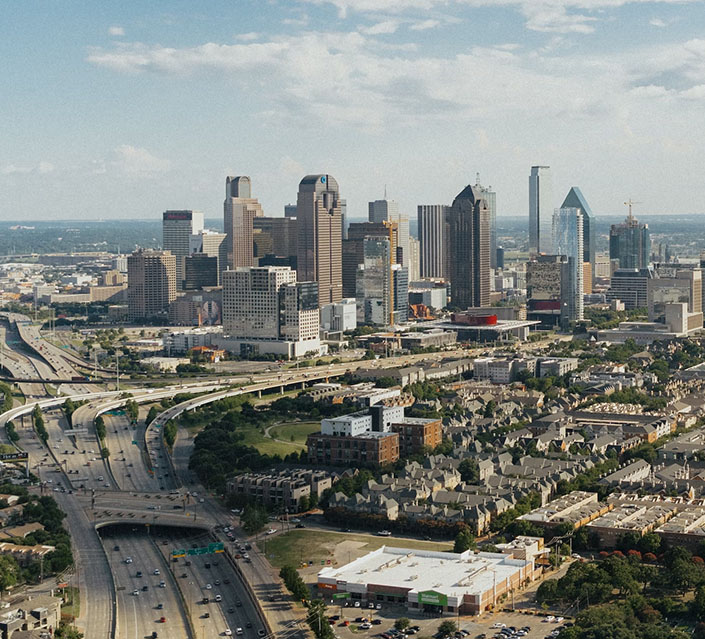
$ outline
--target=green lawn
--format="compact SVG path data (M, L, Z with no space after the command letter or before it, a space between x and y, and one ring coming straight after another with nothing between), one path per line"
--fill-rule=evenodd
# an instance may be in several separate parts
M320 422L292 422L279 424L271 428L270 432L271 438L282 440L290 443L300 449L304 448L308 435L314 432L320 431Z
M345 533L314 529L294 529L283 534L270 537L261 537L257 545L264 552L266 544L266 554L270 563L277 568L287 565L300 566L302 562L314 561L314 569L320 569L321 561L332 560L336 557L336 548L342 542L356 542L360 544L357 548L338 552L339 563L345 563L384 545L399 547L440 551L452 551L452 544L448 542L440 542L424 541L404 538L384 537L361 533Z
M66 600L66 603L62 605L62 616L65 616L69 618L78 618L80 611L80 603L79 588L70 586L64 589L64 596Z

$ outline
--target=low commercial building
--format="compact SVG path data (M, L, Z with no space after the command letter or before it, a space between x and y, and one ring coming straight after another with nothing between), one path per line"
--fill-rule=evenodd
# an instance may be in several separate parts
M440 329L428 330L430 331L408 333L401 336L401 347L408 350L435 347L440 347L455 344L457 341L457 332L453 331L445 331Z
M330 474L324 471L304 469L305 470L287 470L276 473L249 473L237 476L228 481L227 488L229 493L242 496L267 505L282 505L288 510L297 510L301 505L303 498L310 499L312 494L319 498L325 489L332 487L332 478Z
M499 597L532 581L537 573L532 552L525 558L517 558L520 549L505 554L467 551L460 554L384 546L344 566L323 568L318 575L318 591L325 599L346 592L353 601L378 602L404 604L411 610L435 614L446 612L455 614L476 615L495 607Z

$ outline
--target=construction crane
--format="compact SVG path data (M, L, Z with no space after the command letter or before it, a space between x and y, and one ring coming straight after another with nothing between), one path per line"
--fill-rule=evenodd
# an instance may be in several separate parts
M624 202L624 206L628 206L628 216L627 220L629 224L633 224L634 220L632 212L633 205L637 204L641 204L642 202L631 201L631 197L628 201Z

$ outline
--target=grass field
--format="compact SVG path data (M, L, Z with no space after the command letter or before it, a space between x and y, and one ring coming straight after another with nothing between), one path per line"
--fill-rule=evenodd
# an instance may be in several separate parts
M264 537L257 543L260 550L265 551L269 562L277 568L287 565L299 566L306 562L312 561L311 571L315 573L321 568L321 561L329 561L343 564L385 545L416 549L443 551L452 551L452 542L432 542L404 538L384 537L361 533L347 533L313 529L295 529L272 537Z
M80 596L78 588L69 586L63 590L66 603L62 605L62 618L65 614L67 618L78 618L80 611Z
M278 424L270 429L269 433L273 439L277 439L285 441L298 449L304 449L308 435L312 433L320 431L320 422L292 422Z

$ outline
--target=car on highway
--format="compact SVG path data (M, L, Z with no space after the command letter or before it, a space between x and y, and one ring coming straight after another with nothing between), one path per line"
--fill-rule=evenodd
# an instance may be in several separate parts
M160 581L159 583L159 587L162 588L166 588L166 584L165 581Z
M160 570L158 569L154 569L153 574L153 575L157 576L155 575L160 575Z
M125 564L132 564L133 562L132 558L128 556L128 557L125 558L124 561Z
M164 616L163 615L160 619L160 623L166 623L166 617Z
M222 600L222 596L220 594L216 594L215 599L216 602L221 602Z
M259 629L257 632L258 636L260 637L264 637L266 633L265 632L263 629Z
M142 578L143 574L142 571L137 571L136 573L136 577L138 578Z
M139 590L135 589L134 591L133 589L132 595L135 596L139 596Z

